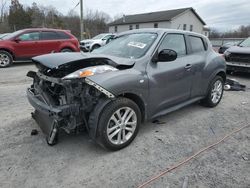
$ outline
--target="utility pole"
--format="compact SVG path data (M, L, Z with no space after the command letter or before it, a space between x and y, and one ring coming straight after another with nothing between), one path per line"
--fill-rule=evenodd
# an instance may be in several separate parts
M83 0L80 0L80 33L81 31L80 36L82 41L84 38L84 27L83 12Z

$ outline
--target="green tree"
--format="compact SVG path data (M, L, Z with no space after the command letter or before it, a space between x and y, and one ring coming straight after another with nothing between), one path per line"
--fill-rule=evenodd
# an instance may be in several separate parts
M24 6L20 4L18 0L12 0L11 3L9 10L9 15L8 19L10 27L14 30L17 30L25 28L31 27L32 21L31 14L30 16L29 11L27 11L22 7Z

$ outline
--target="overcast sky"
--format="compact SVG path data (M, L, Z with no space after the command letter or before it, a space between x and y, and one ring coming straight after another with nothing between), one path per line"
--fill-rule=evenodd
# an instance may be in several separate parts
M99 10L108 13L112 17L123 14L134 14L148 12L180 8L189 7L193 7L202 18L206 22L209 27L215 27L221 30L227 30L236 28L241 25L246 25L250 24L250 0L175 0L171 1L163 0L102 0L84 0L84 10L88 9ZM37 4L46 6L51 5L57 8L62 14L67 14L69 10L73 9L75 5L80 1L78 0L19 0L21 4L27 5L31 5L33 1L37 3ZM75 10L79 10L79 6Z

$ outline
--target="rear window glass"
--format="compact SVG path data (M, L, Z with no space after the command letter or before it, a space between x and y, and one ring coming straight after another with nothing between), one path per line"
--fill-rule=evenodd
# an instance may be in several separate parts
M47 31L43 31L41 35L41 39L44 40L54 40L59 39L59 37L57 33L55 32Z
M195 53L205 51L205 47L203 41L200 37L190 36L189 36L192 49L193 52Z

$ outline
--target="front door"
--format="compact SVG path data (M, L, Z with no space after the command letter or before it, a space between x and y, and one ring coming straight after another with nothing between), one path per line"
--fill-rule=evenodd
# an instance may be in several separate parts
M40 41L40 32L38 31L33 31L35 32L30 32L24 33L17 37L17 40L13 46L14 46L16 54L15 53L16 57L24 59L43 54L41 52L41 45L39 41Z
M147 67L147 71L149 79L149 88L151 116L159 113L170 107L187 100L190 98L191 87L192 83L192 65L188 60L187 62L188 57L186 43L185 38L183 34L176 34L172 33L166 35L162 41L159 47L158 52L164 49L170 49L176 51L178 56L176 60L169 62L150 62Z

